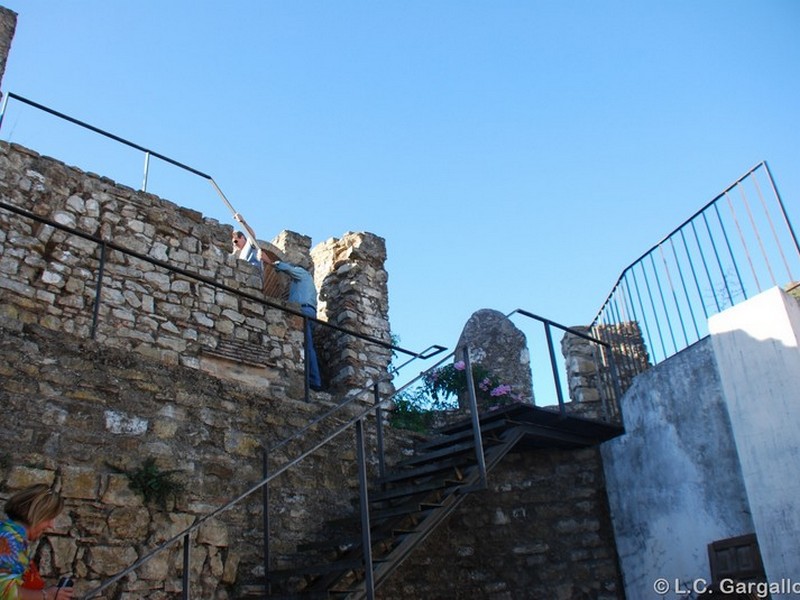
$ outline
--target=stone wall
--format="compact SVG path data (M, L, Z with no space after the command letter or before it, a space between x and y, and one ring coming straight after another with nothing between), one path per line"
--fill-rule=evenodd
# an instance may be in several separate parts
M68 500L67 511L38 550L46 576L70 570L77 576L79 593L105 579L260 479L262 454L331 407L324 396L302 403L302 320L263 300L257 269L228 255L232 229L196 212L10 144L0 143L0 201L70 228L64 231L0 207L0 398L9 414L0 443L0 487L6 495L32 482L54 483ZM469 499L465 511L450 518L460 535L450 540L451 530L436 534L441 554L412 559L386 588L385 597L435 597L519 597L530 589L545 590L540 597L617 597L607 569L614 548L605 537L603 493L592 453L541 453L513 459L492 481L492 490ZM292 260L312 266L320 294L320 318L390 343L385 243L373 234L348 233L311 249L309 238L286 231L272 241ZM352 514L356 486L353 435L348 433L275 481L271 488L271 568L298 566L297 543L325 539L324 519ZM262 574L261 502L256 496L193 533L192 594L196 597L236 597L237 585L257 581ZM324 372L334 391L344 392L384 377L392 351L365 338L320 327L317 335ZM113 598L170 598L178 588L182 565L177 548L137 571L112 593ZM152 457L162 471L175 470L188 489L165 508L146 503L130 489L125 471L133 470ZM325 425L306 431L304 443L293 443L269 454L272 472L327 433ZM387 444L395 457L407 453L411 440L390 430Z
M308 404L302 401L302 319L264 301L257 269L229 255L232 228L147 193L140 192L12 144L0 143L0 200L9 207L0 209L0 342L2 346L3 404L11 415L0 445L6 494L34 481L56 482L68 497L69 509L53 537L41 546L46 574L71 570L79 578L97 583L260 478L261 454L332 407L323 394ZM323 519L352 512L355 450L350 434L300 468L280 477L272 497L277 513L272 568L294 563L297 542L324 537ZM254 500L196 535L200 547L193 557L193 583L205 597L218 586L257 579L260 573L259 502ZM383 241L367 234L348 234L331 264L339 274L325 276L325 265L315 269L324 289L337 290L353 310L365 310L365 315L339 320L366 335L389 330L384 252L375 251ZM161 470L178 469L189 487L189 495L167 511L144 505L114 468L133 470L146 457L155 457ZM162 597L177 586L180 560L169 552L125 584L132 597ZM390 353L381 347L376 353L354 336L340 336L326 347L329 356L364 361L373 371L350 374L347 384L358 385L386 370ZM308 237L284 231L273 242L293 261L310 260ZM326 432L323 424L306 432L304 444L291 444L270 457L273 472ZM68 228L63 230L40 222L17 209ZM321 316L336 318L330 303Z
M636 320L627 322L604 325L600 323L591 329L592 337L599 339L611 345L614 362L620 387L623 392L629 388L637 375L649 369L651 365L650 359L640 325ZM610 372L608 367L601 369L600 376L608 384L610 380ZM609 365L609 357L605 357L601 364Z
M388 274L384 267L386 256L385 240L373 234L349 232L340 238L332 238L316 246L311 252L315 268L315 279L319 292L318 315L337 327L359 332L371 338L390 344L391 338L388 316ZM391 360L391 350L374 342L332 329L321 328L317 337L322 361L323 377L329 381L333 390L344 392L367 383L386 379L388 366ZM385 384L382 388L383 393L392 393L391 385Z
M262 477L262 449L274 447L304 426L326 405L294 401L280 394L265 394L251 387L212 377L180 365L160 362L143 355L14 320L0 321L0 400L6 412L0 441L0 488L3 496L34 482L55 483L67 500L67 508L38 549L45 576L74 572L81 593L134 562L146 552L253 485ZM271 568L297 563L296 544L324 537L323 520L352 514L357 485L354 436L344 434L274 481L270 488ZM257 581L262 574L262 513L260 493L240 506L203 525L192 537L192 598L236 598L236 585ZM182 565L179 545L140 569L117 590L122 598L165 598L180 587ZM133 471L151 456L161 471L174 470L187 489L165 508L147 502L131 489L125 471ZM270 456L272 473L315 441L312 430L301 444L290 444ZM406 451L410 442L389 429L386 443L395 456ZM367 424L370 469L375 469L374 427Z
M465 347L469 349L470 365L481 365L503 384L511 386L511 392L518 402L535 404L529 351L524 333L520 330L501 312L490 309L480 309L472 314L463 328L456 347L454 361L463 361ZM467 398L459 398L459 405L467 406Z
M571 329L611 345L614 363L613 372L611 366L611 355L609 349L581 336L565 333L561 341L561 350L564 357L569 395L572 402L571 411L575 414L606 420L620 420L618 393L624 393L631 385L636 376L650 368L648 354L638 323L629 322L624 324L600 325L593 327L575 326ZM612 374L616 372L616 385Z
M0 200L155 261L156 265L115 250L103 254L101 244L0 209L0 298L3 302L0 315L95 339L107 345L141 353L168 364L180 364L255 385L288 387L296 397L302 393L303 370L302 319L278 309L284 302L271 298L273 305L265 304L257 269L229 254L231 227L147 193L136 191L12 144L0 143ZM323 301L319 318L389 342L388 304L382 240L370 234L350 234L314 252L322 263L314 269ZM357 338L323 331L320 337L327 377L343 386L365 384L387 370L391 352ZM284 231L273 242L293 261L310 266L309 237ZM101 261L103 265L101 292L96 324L93 318ZM354 359L368 366L355 372ZM166 266L181 270L172 273Z
M711 581L707 547L712 542L754 532L753 522L719 375L710 339L706 338L670 357L637 377L621 401L626 434L603 444L602 452L617 545L628 598L652 598L653 582L661 577L671 582ZM663 595L664 599L675 600L682 596L673 588Z
M16 13L4 7L0 6L0 82L2 82L8 55L16 27L17 17Z
M619 420L619 408L610 368L606 363L607 355L602 346L583 337L567 332L561 340L561 351L565 360L566 378L569 396L572 403L570 407L572 413L603 420ZM591 337L590 328L577 326L572 329Z
M459 508L390 578L376 595L382 600L405 600L409 598L432 600L466 599L517 600L523 598L555 600L616 600L625 598L618 572L617 560L600 457L597 449L566 451L542 450L511 455L489 473L489 489L470 496Z

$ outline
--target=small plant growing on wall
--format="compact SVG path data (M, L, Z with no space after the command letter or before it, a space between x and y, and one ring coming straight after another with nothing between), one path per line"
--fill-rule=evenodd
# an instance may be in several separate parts
M154 503L165 509L170 498L175 498L184 491L185 487L175 476L176 470L161 470L157 465L154 457L146 458L141 466L132 470L119 470L128 477L131 489L142 494L146 503Z

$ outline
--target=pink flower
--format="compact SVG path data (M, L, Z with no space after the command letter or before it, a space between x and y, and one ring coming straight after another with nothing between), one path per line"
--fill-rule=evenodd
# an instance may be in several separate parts
M511 390L511 386L507 384L501 384L490 392L491 397L496 397L508 394Z
M465 370L466 366L464 361L459 361L454 364L454 368L459 371L461 371Z

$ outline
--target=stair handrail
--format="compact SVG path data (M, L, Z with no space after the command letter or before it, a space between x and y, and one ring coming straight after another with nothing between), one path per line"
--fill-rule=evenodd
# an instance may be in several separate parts
M607 398L606 392L602 394L603 410L606 418L610 420L610 411L609 402L617 402L621 396L621 390L618 373L611 344L572 327L564 325L521 308L517 308L506 315L507 319L516 314L538 321L544 325L551 366L557 397L559 409L562 417L566 417L566 406L561 385L551 329L554 327L564 332L596 344L605 349L603 356L608 362L608 366L611 378L613 393L611 398ZM605 391L605 386L598 386L599 391Z
M278 476L287 471L361 421L367 416L389 402L395 396L421 380L429 372L453 355L452 353L424 371L398 389L391 395L361 409L313 445L236 496L210 512L196 519L194 523L155 547L129 566L107 579L100 585L88 591L83 597L86 600L94 597L159 554L179 541L183 540L184 544L188 544L188 536L206 522L229 510L253 494L260 490ZM391 382L393 376L389 374L373 383L347 395L344 400L293 434L268 449L267 453L272 453L285 446L292 441L301 438L304 433L330 416L349 406L365 393L383 383Z
M209 278L137 252L111 241L107 241L85 232L30 212L20 207L0 201L0 208L20 217L27 218L97 244L101 247L101 265L107 249L111 249L232 294L295 315L311 319L319 324L410 356L406 362L391 368L385 375L346 395L343 401L311 421L299 430L267 450L269 454L304 436L309 430L353 403L367 392L385 383L390 383L397 372L417 360L427 360L445 351L446 347L435 344L429 346L420 352L415 352L394 344L314 318L308 317L301 312L290 307L232 287ZM273 479L337 437L372 412L376 410L395 395L389 397L356 413L314 445L231 500L212 511L197 518L193 524L141 557L127 568L106 581L97 588L89 590L85 598L93 597L164 550L183 538L184 545L184 558L188 561L189 535L207 521L228 510L262 488ZM424 372L394 392L399 393L415 383L423 376ZM103 279L98 276L98 288L96 299L100 298L99 289ZM93 318L97 318L97 305L95 305ZM188 577L189 569L184 569L184 576ZM188 591L188 584L183 589Z

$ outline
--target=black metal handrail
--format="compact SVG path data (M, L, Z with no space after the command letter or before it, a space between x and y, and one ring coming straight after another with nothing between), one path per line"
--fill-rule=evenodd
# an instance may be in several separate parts
M400 365L393 367L389 373L366 386L350 392L343 400L311 421L291 435L266 450L264 454L264 478L225 504L197 519L192 525L161 544L87 594L84 598L92 598L169 547L182 540L184 547L184 563L188 564L190 547L190 535L204 523L227 511L266 486L271 481L355 425L358 430L359 444L363 444L363 419L377 410L391 398L380 400L378 391L381 384L391 382L395 373L415 360L427 360L446 350L444 346L432 345L421 352L415 352L352 330L309 317L297 310L274 301L239 290L196 273L185 270L66 225L32 213L17 206L0 201L0 208L14 214L95 243L102 249L93 310L92 338L97 330L98 304L101 300L103 262L108 248L174 273L206 284L240 297L313 321L318 324L409 356L408 360ZM310 431L325 422L373 391L375 395L375 403L361 410L328 433L316 443L279 468L267 471L267 457L295 441L304 440ZM188 569L184 569L184 598L188 598ZM395 392L400 392L413 384L413 380ZM379 452L383 456L382 445Z
M30 212L17 206L0 201L0 208L5 210L95 243L101 248L101 255L98 280L96 285L95 298L101 299L102 277L107 249L111 249L169 271L252 301L296 316L303 317L323 326L358 338L393 351L403 353L413 358L426 360L444 351L445 347L433 344L421 352L416 352L376 338L307 315L296 309L274 300L237 289L197 273L186 270L127 248L114 242L105 240L96 236ZM93 310L92 339L95 338L98 316L98 302L96 301Z
M615 356L627 372L637 374L707 336L707 321L710 316L765 290L767 285L777 286L791 283L800 271L800 245L767 162L761 161L624 269L591 324L595 336L612 344ZM778 274L780 269L785 270L785 277Z
M122 144L145 153L145 164L142 191L146 191L150 156L155 157L209 181L221 192L211 176L185 164L136 143L70 116L12 92L7 92L0 107L0 127L2 127L9 99L14 99L35 108Z
M190 526L155 547L136 561L83 596L86 600L93 598L179 541L183 542L184 564L188 559L190 535L206 522L229 510L260 490L266 490L269 483L345 432L355 427L359 478L359 488L364 556L364 565L371 565L371 557L369 503L366 474L366 456L364 450L364 436L363 423L365 418L375 412L378 444L377 450L381 465L384 461L382 408L394 397L416 384L429 373L455 354L451 353L397 390L390 396L380 399L378 391L380 384L391 381L392 377L388 376L377 381L370 387L364 387L349 394L343 401L290 436L265 451L265 459L290 443L303 438L308 431L331 416L338 414L369 392L374 393L375 402L362 408L343 423L339 424L322 438L280 467L265 474L262 479L234 498L198 519ZM482 486L486 486L486 466L483 446L480 435L480 427L474 381L468 370L468 405L472 418L476 444L476 455ZM184 569L183 598L188 599L188 569ZM367 586L367 598L374 599L374 583ZM464 360L469 361L469 350L464 348ZM265 574L268 585L269 577L267 568ZM366 581L371 581L371 569ZM265 558L267 553L265 544Z
M566 407L563 393L552 335L552 327L597 345L606 351L594 356L595 368L599 377L598 387L603 405L603 412L606 420L610 420L613 412L617 410L616 401L621 395L619 377L610 344L573 327L566 326L526 310L519 308L505 315L509 318L516 314L532 319L541 323L544 327L550 362L559 409L562 416L566 416ZM604 372L609 373L607 378L601 377ZM601 384L605 380L610 380L608 385Z
M87 593L83 598L92 598L179 541L183 542L183 598L189 599L189 575L190 535L206 522L229 510L257 492L263 491L265 506L268 501L268 483L355 426L357 443L364 557L367 572L366 593L368 598L374 598L371 563L371 550L363 421L374 412L376 416L379 469L383 476L385 471L382 409L391 399L416 384L429 373L455 355L450 354L395 391L392 396L381 399L379 389L382 383L391 382L395 373L415 360L432 358L446 350L443 346L433 345L420 352L414 352L393 344L313 318L282 304L236 289L203 276L174 266L81 231L36 215L16 206L0 202L0 208L96 243L100 248L100 264L93 308L91 335L95 337L99 316L103 275L108 249L115 250L169 271L252 301L302 317L304 328L307 320L409 356L406 362L390 369L390 373L366 387L351 391L341 402L311 421L293 434L264 451L263 478L229 501L197 519L193 524L151 550L129 566ZM146 192L150 156L155 157L209 181L226 204L231 207L226 197L211 176L152 150L13 93L5 94L0 113L0 127L5 116L8 100L12 98L144 153L145 161L142 190ZM273 470L269 469L268 457L293 442L305 439L310 431L343 411L370 392L374 394L374 402L365 408L361 408L342 423L338 423L318 440L281 466ZM469 410L472 416L476 457L481 484L486 487L486 462L481 438L475 384L469 362L469 349L464 347L464 358L468 375L467 397ZM519 309L514 312L537 320L545 324L554 376L559 394L559 403L563 414L563 404L550 331L551 326L598 343L605 344L583 333ZM264 547L265 571L268 583L269 530L267 512L265 508ZM612 357L609 352L614 384L617 388ZM308 384L306 380L306 398L308 394Z

